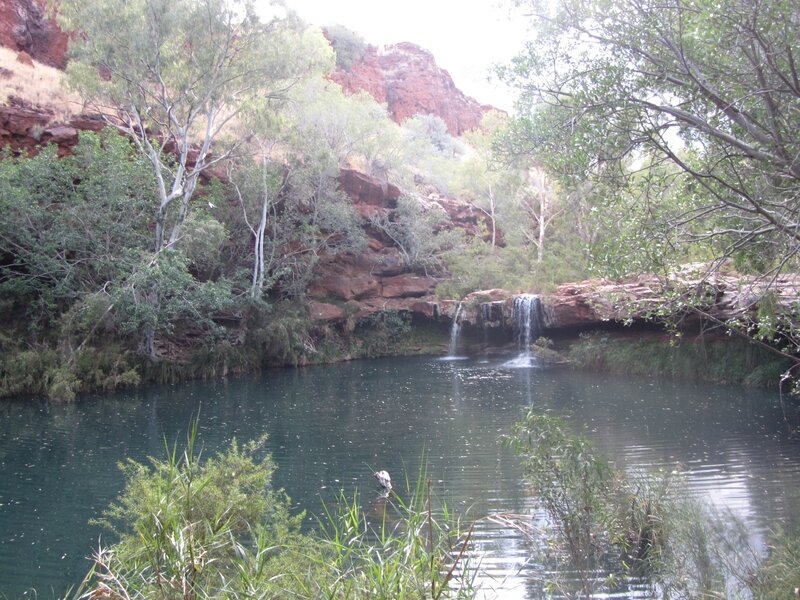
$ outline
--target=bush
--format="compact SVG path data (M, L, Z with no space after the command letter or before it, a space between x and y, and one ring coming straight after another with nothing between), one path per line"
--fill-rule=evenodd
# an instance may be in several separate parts
M14 352L7 355L0 363L0 396L7 396L21 394L43 394L47 392L48 373L57 367L59 361L58 354L55 350L44 348Z
M606 458L599 454L587 439L570 431L564 420L530 411L514 428L509 444L522 456L525 477L534 487L554 529L546 547L555 547L560 562L555 569L556 573L569 574L571 579L563 582L558 574L548 585L568 594L589 596L600 591L613 592L616 585L632 578L649 584L664 597L692 598L701 597L718 597L717 592L725 588L726 578L745 580L754 567L756 553L750 548L745 527L731 515L716 515L690 496L681 479L670 472L626 474L613 468Z
M353 64L362 58L366 50L366 44L361 36L357 33L339 24L325 27L324 32L334 50L336 57L336 66L340 69L348 72L352 69Z
M340 505L324 514L319 535L306 535L299 530L304 514L291 515L289 498L270 483L275 468L270 456L263 451L266 437L240 447L234 439L229 448L204 461L196 449L197 425L195 421L183 452L169 447L166 459L149 459L149 465L130 460L120 465L127 479L123 493L98 521L120 538L115 544L96 550L93 567L73 598L145 598L152 600L211 598L340 598L345 599L419 597L472 597L462 569L458 580L454 574L467 545L446 507L433 512L429 483L422 470L416 488L408 490L408 504L394 494L387 502L380 530L370 527L355 498L350 502L340 495Z
M284 592L289 582L271 579L285 567L288 554L300 574L304 563L299 544L305 540L299 530L303 514L289 516L289 498L270 484L275 467L270 456L262 452L266 437L241 447L234 440L229 449L202 462L196 448L197 426L195 422L184 451L180 454L174 445L164 459L150 458L149 465L130 460L120 466L126 477L126 485L119 499L98 520L120 538L114 545L99 548L95 555L95 565L79 591L94 597L143 598L151 599L250 596L256 589L272 598Z
M411 314L403 311L381 311L368 316L357 322L355 334L363 340L363 355L367 357L390 355L396 352L396 347L411 331Z

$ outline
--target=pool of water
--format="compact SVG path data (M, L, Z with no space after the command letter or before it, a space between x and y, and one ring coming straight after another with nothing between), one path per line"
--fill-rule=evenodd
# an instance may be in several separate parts
M503 361L408 359L373 360L299 369L270 371L253 377L140 389L133 392L86 398L70 406L23 401L0 402L0 597L16 598L25 596L54 597L79 581L90 565L87 559L103 531L87 523L117 496L123 483L116 463L127 457L164 456L164 442L184 439L192 416L200 412L200 441L206 454L225 447L234 436L242 442L269 432L269 447L278 466L275 481L289 493L297 507L313 514L340 490L378 496L371 473L385 468L396 482L415 476L424 452L435 493L458 510L476 518L499 512L532 513L535 500L523 482L517 459L499 441L527 407L533 406L566 416L622 468L661 467L684 469L692 492L733 510L759 532L796 518L800 504L800 440L790 434L777 393L731 387L607 375ZM528 539L504 525L483 519L476 529L473 546L482 566L481 578L487 597L536 598L541 588Z

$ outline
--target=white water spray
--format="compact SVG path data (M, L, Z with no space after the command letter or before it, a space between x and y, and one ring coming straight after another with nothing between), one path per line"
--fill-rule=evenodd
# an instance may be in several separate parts
M460 315L462 308L462 302L459 302L456 309L451 328L448 353L447 358L455 358L458 345L460 331L461 327L460 320Z
M539 337L543 328L540 296L529 294L524 294L514 298L513 309L513 324L519 352L517 357L505 364L510 367L528 367L532 365L534 358L530 350L531 343Z

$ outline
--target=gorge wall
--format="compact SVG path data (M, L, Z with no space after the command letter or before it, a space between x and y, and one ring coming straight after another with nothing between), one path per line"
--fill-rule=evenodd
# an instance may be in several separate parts
M348 92L366 91L379 103L386 103L392 119L399 123L419 113L435 115L443 120L452 136L458 136L479 126L483 115L494 107L479 104L476 100L463 94L456 86L448 72L438 66L432 53L414 44L406 42L379 47L368 45L363 56L352 64L349 70L337 69L330 77Z
M54 20L47 17L43 0L1 0L0 5L0 44L18 52L24 52L33 59L50 66L61 68L66 67L66 53L69 36L62 32Z
M361 318L380 311L397 310L409 311L432 317L436 306L434 294L438 279L408 269L394 243L369 224L371 219L384 216L396 207L401 192L396 186L353 170L343 169L339 177L340 186L351 199L362 220L369 242L365 252L322 256L309 290L311 317L321 323L341 322L351 318ZM457 89L449 74L437 66L431 53L412 44L401 43L382 49L371 47L349 73L337 72L331 76L350 91L365 89L380 102L386 102L393 117L399 121L421 112L440 116L454 135L477 126L486 109ZM35 155L42 144L55 144L60 156L68 155L77 142L81 130L99 131L106 124L99 116L81 115L62 120L41 107L28 105L12 97L0 110L0 148L10 148L14 154ZM32 60L61 68L65 67L68 36L45 14L43 0L0 0L0 44L20 53L19 60ZM487 216L471 204L430 189L419 197L429 210L441 211L443 227L459 227L471 236L490 229Z

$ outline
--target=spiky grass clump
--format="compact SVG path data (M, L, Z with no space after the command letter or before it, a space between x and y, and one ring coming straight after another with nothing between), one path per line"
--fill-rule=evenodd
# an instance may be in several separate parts
M404 492L406 500L393 491L380 504L380 522L372 524L362 511L357 497L349 500L342 494L334 510L326 509L324 519L320 520L321 536L326 551L323 556L332 557L326 579L329 597L350 599L445 598L474 598L475 594L465 553L471 538L472 528L465 533L458 519L454 517L443 503L434 509L430 480L421 468L414 487L407 479ZM309 590L309 597L317 597L322 590Z

